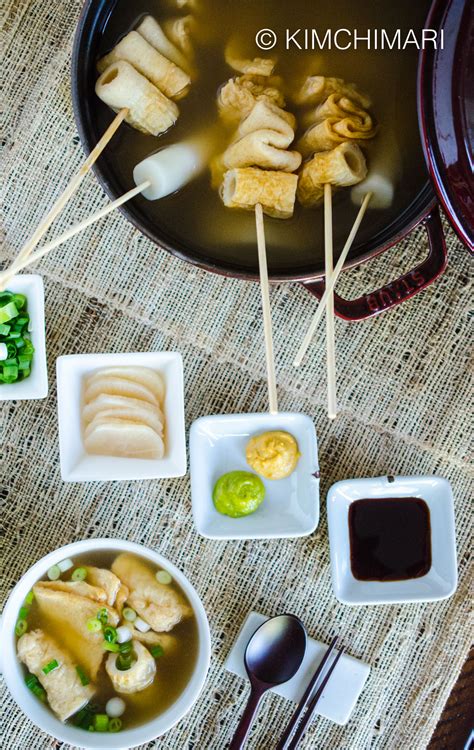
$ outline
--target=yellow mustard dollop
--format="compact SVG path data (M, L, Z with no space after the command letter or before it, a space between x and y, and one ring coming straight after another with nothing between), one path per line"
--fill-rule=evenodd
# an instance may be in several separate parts
M297 441L290 433L283 431L269 431L256 436L250 439L246 447L246 461L259 475L272 480L282 479L289 476L296 468L300 455Z

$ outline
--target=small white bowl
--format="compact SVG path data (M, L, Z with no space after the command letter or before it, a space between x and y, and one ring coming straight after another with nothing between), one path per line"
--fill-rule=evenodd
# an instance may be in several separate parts
M195 527L202 536L215 539L251 539L300 537L311 534L317 527L319 519L319 474L317 440L314 424L308 416L298 413L281 413L277 415L263 414L242 414L209 416L198 419L192 425L190 433L190 454L192 505ZM293 435L298 443L301 455L295 470L288 478L280 480L262 479L266 489L266 496L262 505L253 514L240 518L232 518L218 513L213 504L212 494L215 483L221 475L234 470L253 471L246 461L245 450L248 440L255 435L271 430L284 430Z
M0 657L0 671L13 698L24 713L42 730L64 743L89 750L123 750L147 743L162 735L182 719L195 703L203 687L209 666L211 649L209 625L203 605L196 591L183 573L162 556L150 549L128 541L113 539L91 539L72 543L46 555L29 569L16 585L10 594L0 618L0 635L2 646ZM97 550L113 550L119 552L129 552L146 558L156 565L168 571L183 589L192 607L197 620L199 644L195 667L188 683L176 701L159 716L137 727L114 733L91 733L60 721L51 710L40 702L25 685L24 673L16 655L15 625L18 617L18 612L27 594L51 566L65 559Z
M406 476L345 480L334 484L328 492L327 504L332 581L335 597L344 604L361 605L434 601L447 598L453 594L457 585L457 569L453 496L451 486L447 480L434 476ZM414 497L421 498L427 503L430 513L432 566L427 574L422 577L399 581L359 581L352 574L350 560L349 524L348 517L350 504L358 499Z
M184 411L183 365L181 354L174 352L150 352L146 353L120 353L69 355L57 358L57 377L60 461L62 480L69 482L131 480L152 479L183 476L187 468ZM165 421L165 457L160 460L151 460L92 455L86 453L83 442L82 408L84 378L100 368L115 366L141 366L156 370L164 377L166 391L164 407Z
M30 376L22 381L10 384L0 384L0 400L26 400L45 399L48 394L48 383L46 353L45 329L44 290L42 277L38 275L27 274L14 276L7 286L8 291L24 294L27 298L27 309L30 316L30 334L32 343L35 349Z

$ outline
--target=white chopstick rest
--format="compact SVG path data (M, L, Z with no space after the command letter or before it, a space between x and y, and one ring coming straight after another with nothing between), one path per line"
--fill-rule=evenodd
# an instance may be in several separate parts
M148 157L141 162L134 168L133 177L137 186L148 180L152 184L141 193L147 200L157 200L173 193L189 182L204 168L206 151L194 142L184 142L167 147Z

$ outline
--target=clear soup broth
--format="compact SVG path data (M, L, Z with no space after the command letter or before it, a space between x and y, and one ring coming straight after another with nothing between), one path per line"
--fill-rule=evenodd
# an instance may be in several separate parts
M371 111L380 127L379 135L364 146L369 168L372 156L380 147L380 133L388 134L396 142L397 164L394 200L389 209L370 210L358 234L358 246L384 231L414 200L427 179L418 130L416 96L417 49L413 45L404 50L368 50L363 45L357 50L342 51L335 49L321 51L285 49L285 29L316 28L323 34L326 29L357 28L361 33L368 28L384 28L390 36L400 27L403 37L410 28L422 29L430 4L429 0L400 0L396 3L374 0L355 3L351 0L311 3L306 0L260 0L199 0L198 24L195 44L197 77L187 97L179 102L180 116L175 126L159 138L143 135L127 126L122 128L109 147L108 156L124 190L133 186L132 171L136 163L165 145L177 142L208 127L210 131L218 122L216 98L220 86L236 73L224 62L224 50L229 38L236 36L251 57L275 54L279 57L275 73L283 78L286 90L296 86L303 72L338 77L354 83L372 99ZM253 271L257 268L254 215L226 208L211 185L209 170L176 194L155 202L136 199L140 209L171 237L201 256L238 264ZM296 205L293 218L286 220L265 218L270 271L276 273L282 269L314 269L323 267L323 208L309 209ZM177 14L166 0L118 0L104 28L99 50L100 56L108 51L148 12L159 21ZM341 250L358 210L350 199L350 187L334 194L334 237L336 254ZM273 52L266 53L258 49L255 40L256 32L268 26L277 33L280 41ZM96 105L99 130L104 129L111 118L110 110L97 99ZM214 131L215 147L219 154L219 131ZM287 96L287 109L298 115Z
M106 670L105 664L109 654L105 651L97 677L91 677L84 663L84 641L80 640L74 630L58 620L57 611L48 611L44 604L40 607L36 598L26 604L27 613L19 612L19 618L25 614L27 625L26 634L41 630L70 655L73 665L79 668L95 689L87 706L67 718L67 723L87 730L93 726L94 714L105 714L107 701L118 697L124 701L125 708L120 718L122 730L129 729L147 722L161 714L177 700L191 679L196 663L198 651L198 629L196 619L185 594L175 581L171 580L167 585L171 591L175 591L192 613L173 627L165 636L162 652L156 659L156 673L152 683L144 689L129 695L116 690ZM113 562L120 555L120 551L103 550L73 557L73 567L61 574L58 580L68 582L75 570L90 566L110 570ZM147 568L154 575L160 569L148 560L136 555L129 556ZM130 625L121 614L120 625ZM99 612L103 605L95 602L95 609ZM37 693L39 698L48 703L46 696ZM25 666L25 679L32 676ZM152 653L152 646L144 642L144 646ZM168 648L169 635L174 645ZM50 581L47 575L41 581Z

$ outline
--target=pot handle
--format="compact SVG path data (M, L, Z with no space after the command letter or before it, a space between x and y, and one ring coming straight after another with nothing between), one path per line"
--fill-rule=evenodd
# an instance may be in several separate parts
M338 316L348 321L355 321L364 320L392 308L423 290L442 274L447 264L447 252L438 204L430 212L424 220L428 238L429 253L425 260L419 265L404 275L371 293L352 300L347 300L335 293L334 298L335 311ZM303 282L304 286L320 300L325 290L325 284L324 280L312 282Z

